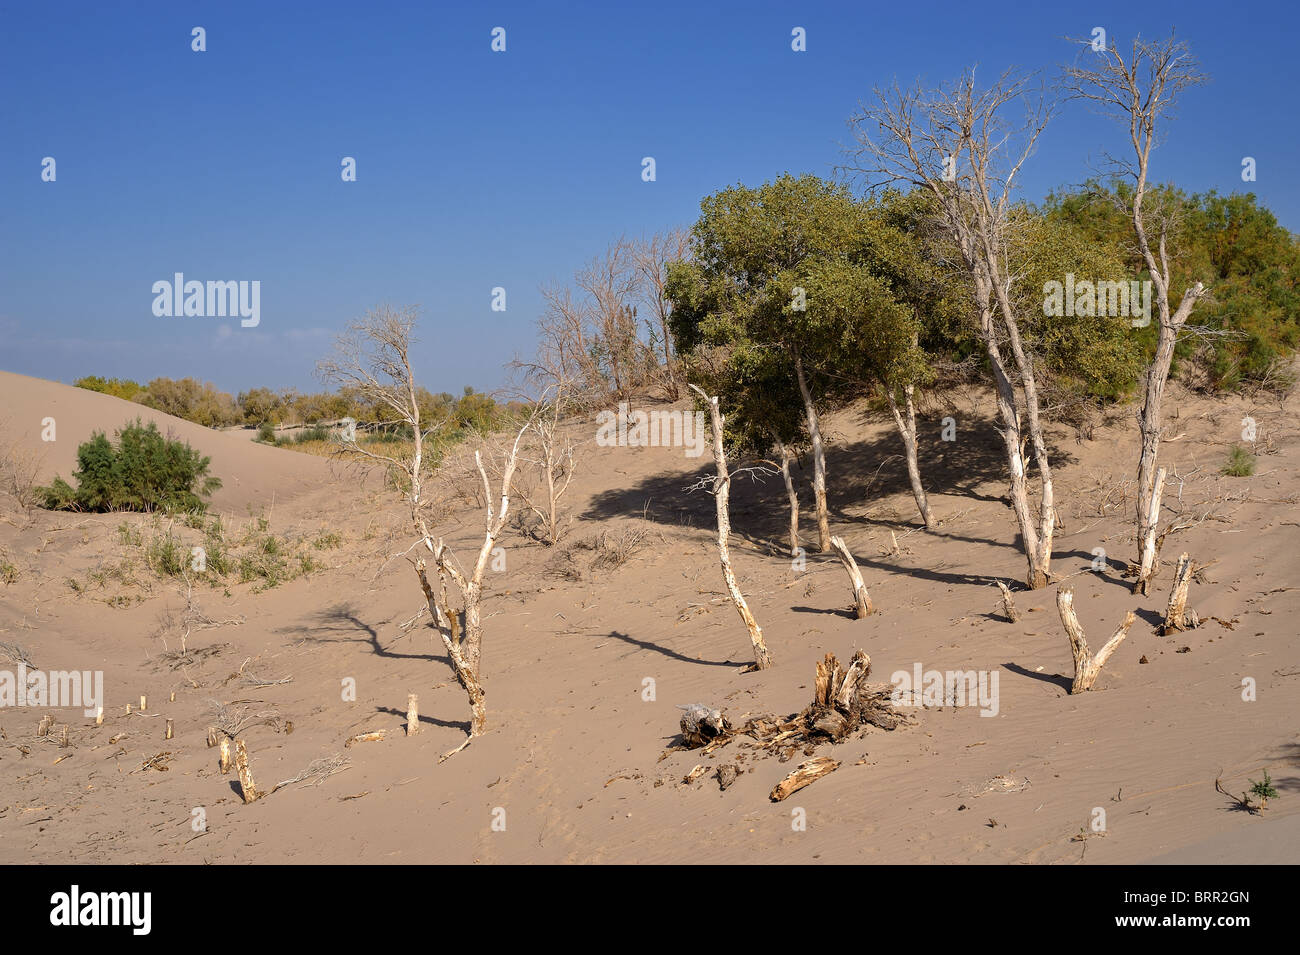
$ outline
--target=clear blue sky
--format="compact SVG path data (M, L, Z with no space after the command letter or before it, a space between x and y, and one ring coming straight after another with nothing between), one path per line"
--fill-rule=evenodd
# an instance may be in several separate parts
M612 238L694 221L701 196L738 181L756 185L785 171L830 175L848 136L845 121L874 85L897 79L948 80L966 66L1052 68L1074 54L1061 38L1104 26L1113 39L1179 29L1214 81L1188 94L1153 171L1191 191L1252 189L1293 230L1300 229L1295 39L1300 21L1292 3L948 3L519 3L21 3L3 0L0 17L0 369L66 381L89 373L136 378L195 376L232 392L254 386L317 388L311 372L345 322L378 302L423 304L418 374L434 391L498 387L504 362L532 350L541 283L564 279ZM1050 129L1023 182L1028 199L1085 178L1104 147L1121 148L1120 132L1075 105ZM249 330L228 319L154 317L152 283L180 271L188 278L261 281L261 325ZM357 158L358 182L340 181L343 156ZM1258 182L1241 183L1241 158L1258 161ZM641 181L641 157L656 157L657 182ZM807 53L789 49L794 26L807 29ZM489 309L494 286L507 288L507 312ZM492 53L490 31L507 30L507 52ZM206 28L207 52L190 50L194 26ZM57 161L57 182L41 182L41 160Z

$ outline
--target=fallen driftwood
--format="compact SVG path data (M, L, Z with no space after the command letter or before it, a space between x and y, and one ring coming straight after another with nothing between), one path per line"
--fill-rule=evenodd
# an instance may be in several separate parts
M841 763L829 757L820 756L805 761L778 783L769 795L770 801L779 802L825 775L838 769Z
M908 719L893 709L891 698L893 685L868 683L871 667L869 655L858 649L845 668L831 652L817 663L813 701L801 712L784 718L771 715L752 716L739 726L733 726L719 710L699 703L681 707L681 743L668 748L698 750L706 754L743 736L755 741L751 745L758 755L775 755L783 763L799 752L808 757L773 790L771 797L776 802L839 767L840 762L824 757L814 757L814 747L826 742L838 743L867 724L891 731ZM743 771L738 764L720 766L716 773L722 791L731 786ZM682 782L692 783L707 771L698 764Z
M679 724L684 744L689 748L703 746L722 736L728 735L731 728L719 710L700 703L693 703L678 707L684 711Z
M802 712L784 718L769 714L748 718L740 727L733 726L719 710L698 703L681 708L685 711L681 719L682 741L685 748L714 747L724 744L736 736L749 736L764 747L774 747L784 750L827 741L838 742L865 724L893 731L904 719L891 705L892 684L868 684L871 665L869 655L858 649L846 670L831 652L817 664L814 699Z

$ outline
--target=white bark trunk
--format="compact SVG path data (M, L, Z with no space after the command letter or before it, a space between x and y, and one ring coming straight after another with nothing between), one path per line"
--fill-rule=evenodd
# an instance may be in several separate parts
M712 429L713 447L717 476L715 495L719 557L724 578L730 596L749 633L755 658L754 669L759 670L769 668L772 662L761 629L756 622L738 585L730 562L729 549L730 524L729 519L729 487L730 479L723 440L723 422L716 397L710 397L695 385L690 387L701 395L708 404Z

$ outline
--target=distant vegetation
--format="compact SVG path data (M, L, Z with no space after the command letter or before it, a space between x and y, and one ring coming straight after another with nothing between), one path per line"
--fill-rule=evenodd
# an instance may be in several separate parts
M311 426L352 417L363 431L381 430L389 411L383 404L367 398L354 389L305 394L293 389L254 388L234 396L193 378L173 379L162 377L151 380L147 385L129 380L90 375L73 382L78 387L118 397L211 428L242 426L253 427L295 425ZM447 392L436 394L420 388L419 398L424 420L440 425L442 431L490 430L497 425L502 409L492 397L467 386L459 398Z
M221 487L221 480L208 474L210 460L183 442L165 438L151 421L147 426L138 419L117 432L115 443L102 432L97 432L77 449L78 468L73 474L76 488L57 475L51 485L36 489L41 501L49 509L96 512L137 511L201 512L207 506L202 499Z

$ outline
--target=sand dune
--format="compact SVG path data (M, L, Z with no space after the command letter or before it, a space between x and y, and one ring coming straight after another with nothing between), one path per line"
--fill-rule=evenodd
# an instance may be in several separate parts
M858 557L879 613L856 621L840 565L813 553L801 572L779 551L785 520L780 479L738 480L733 499L736 569L776 661L772 670L747 674L748 637L723 593L712 534L712 499L686 489L711 463L670 448L596 448L589 427L568 506L575 519L566 544L632 526L644 542L621 568L591 568L581 548L566 571L554 550L509 533L506 571L489 576L484 664L490 733L444 763L437 758L462 740L469 709L431 629L402 627L422 603L414 575L400 555L411 543L400 504L302 454L257 446L65 386L0 374L0 397L29 436L45 414L60 424L46 467L68 473L77 441L140 412L212 455L223 507L265 509L275 495L274 529L308 538L327 527L343 546L316 551L321 568L270 590L232 580L194 590L207 619L228 624L191 632L188 645L211 653L175 670L162 655L178 643L165 618L186 604L177 581L155 580L149 589L83 583L134 553L117 528L140 517L41 514L0 524L0 540L19 572L0 592L0 642L21 644L40 668L103 669L108 703L103 727L72 709L52 711L72 745L36 733L42 710L0 709L0 862L899 862L1058 863L1299 861L1300 767L1296 568L1300 450L1295 398L1283 406L1180 396L1164 460L1180 477L1168 500L1193 526L1170 539L1154 594L1137 599L1120 573L1134 546L1123 481L1130 480L1137 438L1127 412L1086 440L1057 432L1060 584L1017 596L1023 616L1016 625L1001 618L995 582L1023 575L984 399L956 408L958 446L928 439L921 452L940 528L918 531L892 427L849 411L828 421L833 522ZM792 713L809 702L815 662L830 650L846 661L857 646L868 650L877 681L914 668L997 672L1001 684L996 716L954 706L919 708L911 725L819 748L843 766L779 805L767 793L796 763L760 757L742 740L709 754L664 751L677 734L678 704L706 701L738 719L749 713ZM336 759L344 770L295 782L246 807L204 740L216 703L271 720L244 729L257 782L266 789ZM1089 637L1099 643L1131 608L1140 619L1090 694L1068 696L1071 655L1054 605L1059 585L1070 586ZM1156 635L1178 552L1211 564L1191 592L1205 627L1171 637ZM1248 412L1268 444L1255 477L1228 479L1217 473ZM1213 783L1239 791L1267 767L1282 795L1259 817L1234 810ZM464 507L439 527L463 557L473 550L482 516ZM419 693L423 730L410 739L402 731L408 691ZM746 771L723 792L710 772L725 761ZM386 740L346 747L349 736L381 728ZM681 780L697 763L711 771L690 785ZM1107 552L1106 570L1091 569L1097 547ZM1256 683L1257 700L1242 700L1245 678ZM1105 831L1091 831L1098 808L1106 812ZM144 693L150 709L126 715Z
M211 473L223 480L223 487L211 497L213 508L244 514L249 506L269 506L272 497L292 497L330 480L330 466L326 460L253 443L242 432L218 432L123 399L41 379L0 371L0 426L6 429L10 438L41 455L40 481L48 481L58 474L70 480L78 446L98 430L112 436L115 430L136 419L155 423L162 433L175 436L211 458ZM56 441L42 442L43 422L48 416L56 420Z

